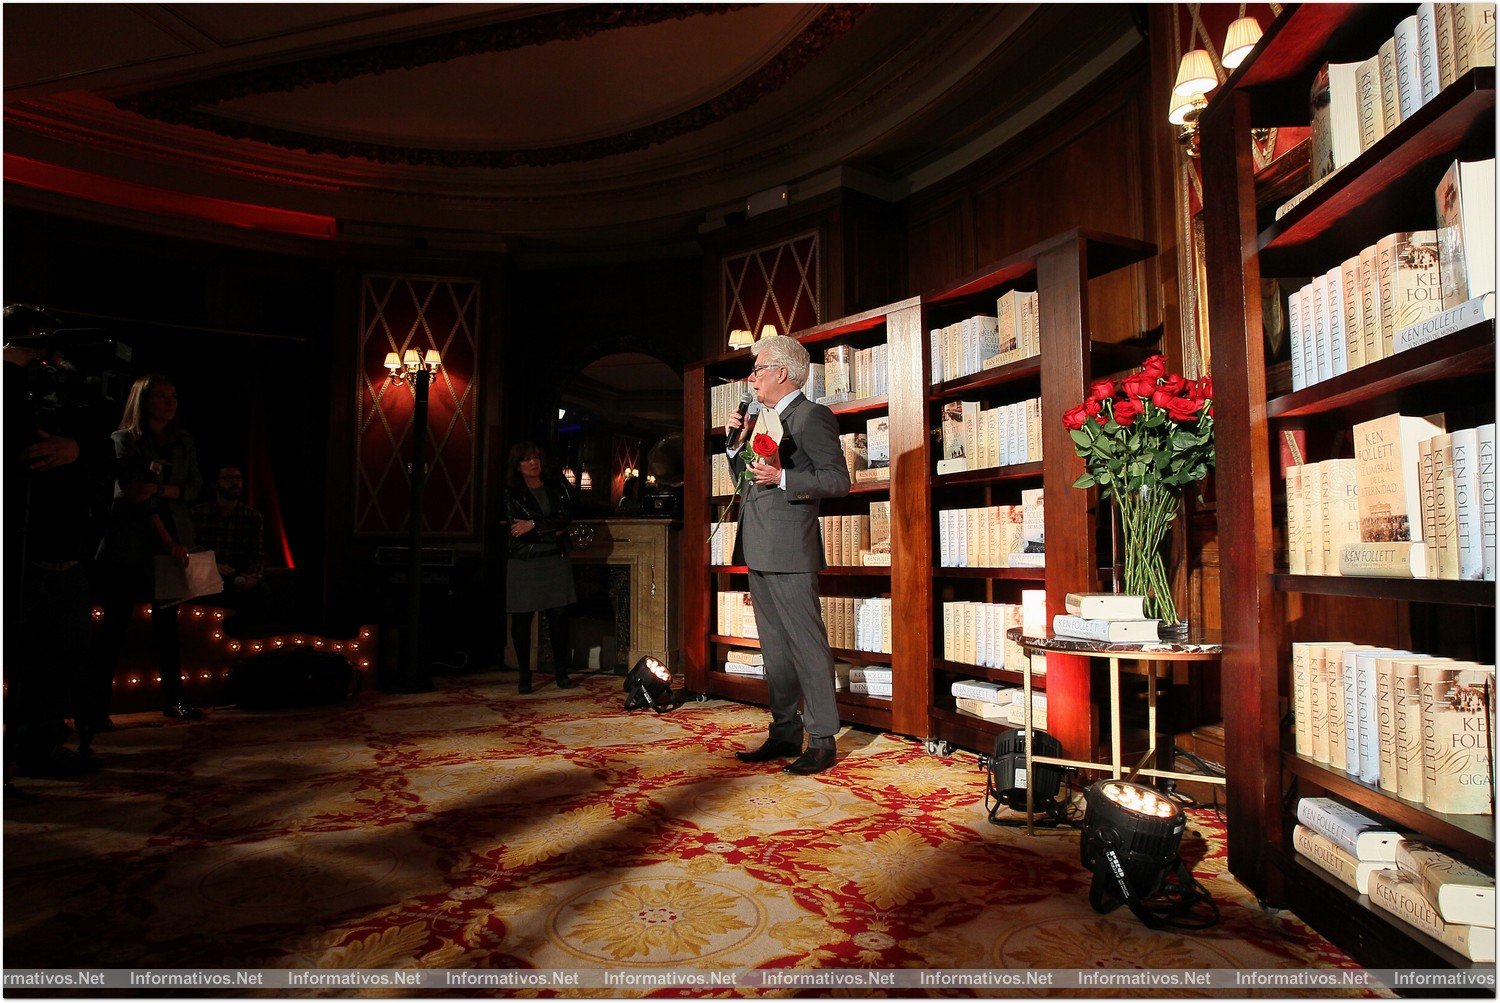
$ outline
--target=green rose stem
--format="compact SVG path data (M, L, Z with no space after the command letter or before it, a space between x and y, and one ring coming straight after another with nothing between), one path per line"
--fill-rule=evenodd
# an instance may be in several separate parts
M1163 559L1162 546L1177 511L1177 494L1158 486L1147 485L1134 492L1121 492L1115 499L1120 511L1124 545L1124 589L1126 594L1145 596L1145 616L1160 620L1163 626L1175 626L1179 619Z

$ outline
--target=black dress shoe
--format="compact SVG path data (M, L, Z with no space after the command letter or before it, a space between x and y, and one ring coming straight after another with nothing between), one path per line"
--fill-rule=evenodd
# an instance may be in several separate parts
M809 747L798 759L782 768L783 772L799 775L811 775L820 773L832 767L836 760L836 750L829 748L813 748Z
M577 681L565 675L559 675L555 680L557 688L562 689L574 688L578 685Z
M748 751L739 751L735 753L736 758L745 763L757 763L769 761L773 759L796 757L801 751L800 745L793 743L769 739L757 749Z

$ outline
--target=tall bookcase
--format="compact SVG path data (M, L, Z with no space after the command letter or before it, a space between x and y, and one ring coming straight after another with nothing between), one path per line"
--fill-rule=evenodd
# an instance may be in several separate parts
M1416 5L1290 5L1269 28L1253 55L1236 70L1201 118L1201 140L1218 460L1217 487L1223 614L1223 698L1228 776L1229 869L1261 897L1287 906L1364 963L1387 967L1468 966L1469 962L1383 912L1292 852L1290 836L1297 796L1328 794L1440 844L1488 871L1494 868L1494 818L1439 814L1296 754L1288 723L1290 643L1345 640L1493 661L1495 584L1480 582L1294 576L1284 573L1285 489L1277 460L1283 431L1300 430L1306 437L1308 462L1351 455L1351 424L1397 410L1412 415L1448 411L1452 428L1494 420L1494 325L1492 320L1289 394L1270 396L1262 312L1262 279L1316 276L1390 232L1433 228L1433 189L1451 161L1494 156L1494 68L1478 68L1461 77L1277 221L1258 209L1250 137L1252 127L1306 126L1310 84L1321 63L1364 60Z
M1067 592L1096 589L1101 576L1096 527L1097 493L1070 487L1084 470L1062 421L1064 412L1082 401L1092 378L1136 365L1149 353L1092 341L1089 329L1088 281L1153 256L1152 244L1086 230L1072 230L1015 254L922 298L924 332L995 310L997 298L1012 289L1038 293L1041 355L933 385L931 381L930 343L924 339L922 357L928 452L921 464L921 498L930 530L922 557L929 573L925 598L918 609L925 631L915 638L919 663L931 667L918 678L930 720L930 737L978 751L992 749L996 735L1012 726L957 713L949 687L955 679L976 678L1011 684L1022 682L1016 671L965 664L949 658L942 645L942 605L948 601L1018 603L1024 589L1046 589L1048 617L1063 612ZM1019 504L1022 489L1039 487L1045 492L1046 569L940 567L936 559L941 510ZM931 448L945 403L976 399L985 408L1037 397L1041 399L1043 461L939 475ZM1098 743L1097 720L1091 709L1090 661L1076 656L1047 656L1047 673L1034 679L1034 686L1048 694L1048 730L1070 754L1088 759Z
M815 356L830 344L889 344L888 395L833 407L843 431L853 431L883 409L889 416L891 472L888 484L857 484L846 499L823 503L823 515L861 512L871 500L890 498L894 566L887 568L830 568L821 573L823 595L888 596L892 602L892 642L890 655L836 649L840 660L893 667L893 697L889 702L841 692L839 714L849 722L987 752L1004 726L957 714L948 686L954 678L986 678L1017 683L1019 675L943 659L940 604L947 599L1015 601L1022 587L1045 587L1049 614L1063 611L1065 594L1101 582L1093 493L1070 488L1083 469L1061 420L1064 411L1082 400L1092 376L1137 366L1148 351L1092 342L1087 328L1089 280L1154 256L1151 244L1087 230L1070 230L986 268L940 291L793 333ZM715 633L716 594L724 588L743 592L745 568L709 564L708 534L729 497L709 497L710 454L722 450L724 429L707 427L708 396L717 382L745 377L752 362L750 351L738 349L689 366L685 375L684 427L703 430L700 447L686 450L684 494L684 668L689 690L763 705L768 699L764 682L723 672L724 650L757 644ZM1018 503L1021 489L1043 486L1046 502L1047 569L948 569L937 567L937 514L943 507ZM974 399L991 406L1041 396L1045 462L936 476L934 441L943 402ZM1036 290L1039 300L1041 356L936 385L930 383L930 330L974 314L994 312L996 298L1009 289ZM1047 666L1052 730L1071 754L1091 755L1097 740L1086 659L1058 658Z

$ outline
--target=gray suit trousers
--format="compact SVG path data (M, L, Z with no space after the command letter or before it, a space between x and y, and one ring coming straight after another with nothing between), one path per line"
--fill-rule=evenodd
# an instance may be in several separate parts
M770 740L801 745L804 727L809 748L834 748L839 724L834 685L833 660L818 600L818 577L816 572L769 573L750 570L748 576L768 686L771 715ZM799 689L803 705L803 721L798 721L797 706Z

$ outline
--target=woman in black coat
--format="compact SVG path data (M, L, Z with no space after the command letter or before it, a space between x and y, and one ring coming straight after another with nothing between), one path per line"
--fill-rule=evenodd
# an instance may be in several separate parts
M546 613L558 688L569 688L577 684L569 677L570 661L567 608L576 600L571 564L566 555L566 542L572 514L572 499L566 484L559 475L544 475L544 453L536 443L524 440L511 448L508 459L505 516L509 524L506 599L512 641L520 668L519 693L532 692L530 659L533 616L538 611Z

